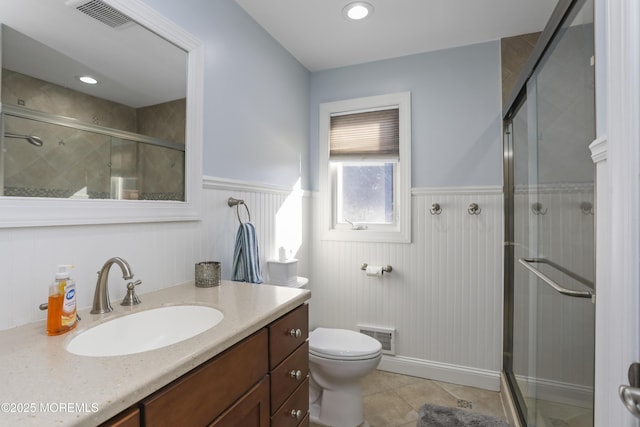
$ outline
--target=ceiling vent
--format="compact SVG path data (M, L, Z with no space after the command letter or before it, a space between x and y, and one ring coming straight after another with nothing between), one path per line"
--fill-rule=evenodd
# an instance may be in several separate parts
M119 29L123 28L129 24L134 24L133 20L121 12L111 6L100 0L88 0L75 1L73 0L66 3L66 4L87 15L92 18L97 20L110 27L115 29Z

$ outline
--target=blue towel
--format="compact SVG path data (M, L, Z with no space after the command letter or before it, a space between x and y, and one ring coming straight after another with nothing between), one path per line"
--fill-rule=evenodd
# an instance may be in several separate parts
M260 264L257 238L254 225L248 221L240 225L237 233L233 259L232 274L232 280L254 283L263 283L263 279Z

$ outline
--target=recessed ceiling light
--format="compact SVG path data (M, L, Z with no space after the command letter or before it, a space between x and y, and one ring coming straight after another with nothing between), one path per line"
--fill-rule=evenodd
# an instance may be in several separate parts
M90 76L78 76L77 79L86 84L93 85L97 84L98 82L98 80Z
M363 19L372 14L374 9L372 5L366 2L358 1L347 4L343 9L343 15L352 20L359 20Z

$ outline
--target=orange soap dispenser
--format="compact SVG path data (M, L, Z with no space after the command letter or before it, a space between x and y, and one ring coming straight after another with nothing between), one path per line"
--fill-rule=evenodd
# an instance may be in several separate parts
M49 287L47 322L47 335L53 336L62 334L73 329L77 325L76 306L75 283L70 277L70 269L74 266L68 265L59 265L54 281Z

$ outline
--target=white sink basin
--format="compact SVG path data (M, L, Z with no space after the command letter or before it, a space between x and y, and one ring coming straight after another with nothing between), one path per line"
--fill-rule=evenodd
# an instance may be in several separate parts
M125 315L95 326L79 334L71 339L66 346L66 350L77 355L98 357L105 356L118 356L143 352L160 348L185 340L203 332L217 325L224 317L223 313L215 308L195 305L183 305L181 306L167 306Z

